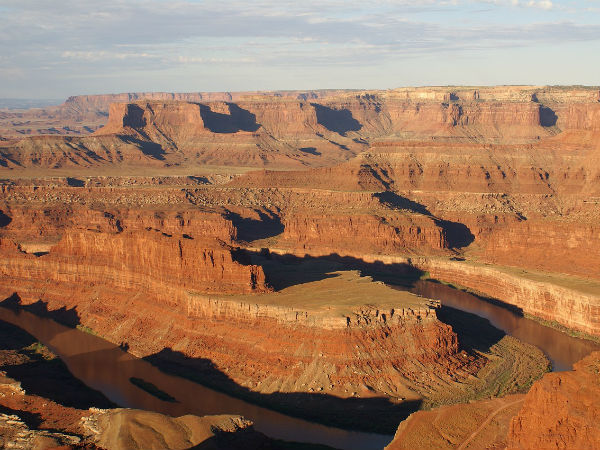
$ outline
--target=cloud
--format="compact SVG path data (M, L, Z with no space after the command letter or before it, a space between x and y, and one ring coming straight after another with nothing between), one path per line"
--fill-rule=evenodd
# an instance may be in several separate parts
M594 20L583 12L592 2L582 0L567 2L574 13L567 16L558 11L562 6L549 0L304 0L254 0L170 0L62 0L58 2L43 0L0 0L0 56L5 66L32 75L40 67L46 67L45 72L54 72L57 79L66 72L71 77L130 72L151 73L180 67L182 71L211 66L228 68L232 66L261 68L266 72L273 67L350 67L362 64L380 65L397 59L436 54L486 52L509 48L535 47L542 45L600 41L600 20ZM482 12L481 4L489 5Z
M553 8L553 2L548 0L542 0L536 1L532 0L527 3L527 6L532 7L534 7L548 10Z
M503 5L516 7L537 8L537 9L550 10L556 6L552 1L548 0L478 0L486 3L492 3L498 5Z
M97 61L115 59L119 60L143 58L144 59L155 59L159 56L143 52L122 52L100 51L63 51L61 55L62 58L89 61Z
M146 53L160 52L160 46L175 47L187 47L193 42L200 50L220 40L234 51L240 42L250 38L278 40L285 46L290 39L301 39L336 44L354 41L387 46L396 41L398 48L405 47L404 42L420 46L452 39L452 47L456 47L455 35L478 32L480 39L486 39L486 29L496 36L510 33L513 41L529 36L528 23L518 27L509 25L487 25L480 29L457 25L452 21L429 20L422 15L427 12L451 11L457 9L456 2L426 0L416 1L332 0L299 2L286 0L274 1L261 0L244 2L240 1L219 2L213 1L110 0L100 3L88 0L52 2L44 0L0 0L0 4L7 8L3 22L0 26L0 42L16 49L21 48L28 52L37 47L45 52L54 50L61 54L65 52L112 52L113 47L126 45L143 47ZM588 34L584 26L577 27L574 22L569 31L575 34L560 36L569 40L578 40L581 34ZM526 6L551 10L553 4L549 0L521 2ZM538 25L561 32L562 24L547 23ZM545 38L553 40L554 32L549 32Z

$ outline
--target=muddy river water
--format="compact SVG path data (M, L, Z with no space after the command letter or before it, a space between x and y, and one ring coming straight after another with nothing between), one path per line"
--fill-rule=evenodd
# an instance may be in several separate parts
M573 337L557 330L543 325L533 320L524 317L510 310L483 300L471 294L453 288L449 286L428 281L418 281L410 291L424 297L441 300L442 305L468 312L487 319L493 326L522 341L536 346L542 350L551 361L553 371L560 371L571 370L572 364L578 361L593 351L600 349L600 345L594 342Z
M189 414L203 415L222 414L238 414L254 421L256 429L271 437L284 440L322 444L345 450L369 450L381 449L391 441L392 436L342 430L298 419L251 404L176 376L165 374L149 363L127 353L117 346L90 334L61 325L50 319L40 317L25 311L17 311L0 307L0 319L23 329L47 346L65 362L70 371L87 385L98 390L115 403L121 406L155 411L174 416ZM599 346L594 343L574 338L525 318L503 308L483 301L467 293L455 290L447 286L429 282L418 282L411 291L426 297L440 299L444 305L470 312L488 319L496 327L526 342L536 345L546 353L553 363L554 370L569 370L572 364ZM163 401L134 385L130 381L131 377L140 378L151 383L174 398L174 402Z
M257 406L208 388L183 378L166 374L147 362L127 353L117 346L93 335L60 324L51 319L40 317L26 311L9 309L0 307L0 319L19 327L33 336L63 360L72 374L89 386L99 391L119 406L154 411L173 416L192 414L200 415L239 414L253 421L255 429L271 437L282 440L323 444L339 449L356 450L380 450L392 440L393 436L343 430L295 418ZM175 401L163 401L134 385L130 380L133 376L151 383L175 399Z

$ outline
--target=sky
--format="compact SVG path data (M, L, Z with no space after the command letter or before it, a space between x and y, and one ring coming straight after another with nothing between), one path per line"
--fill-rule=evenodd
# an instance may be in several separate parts
M559 84L600 85L600 0L415 0L250 0L0 0L0 98L65 98L71 95L150 91L185 92L339 88L376 89L430 85Z

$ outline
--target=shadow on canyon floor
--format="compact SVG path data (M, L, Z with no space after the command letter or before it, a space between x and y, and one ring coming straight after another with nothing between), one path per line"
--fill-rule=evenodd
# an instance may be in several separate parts
M12 218L4 213L4 212L0 210L0 228L8 226L12 221Z
M256 115L244 109L233 103L227 103L229 114L225 114L212 111L208 105L199 104L201 116L205 127L214 133L228 134L235 133L239 131L254 132L258 130L261 126L256 121Z
M81 324L79 315L75 308L69 309L64 307L54 310L48 310L48 304L40 300L31 304L22 304L21 298L17 293L13 293L11 296L0 302L0 306L13 309L19 309L27 311L39 316L52 319L61 324L74 328Z
M67 177L66 180L68 186L71 187L85 187L85 181L77 178L71 177Z
M123 142L127 144L131 144L137 146L143 154L157 160L164 161L166 153L162 146L156 142L152 142L150 138L147 140L143 140L139 139L129 136L120 136L120 138Z
M455 222L438 218L431 213L425 205L418 203L391 191L386 191L374 195L382 202L389 205L394 208L404 209L431 217L438 226L443 229L449 246L454 249L464 248L474 242L475 237L467 226L459 222Z
M284 226L279 217L275 214L269 215L257 210L260 220L244 217L234 212L229 211L226 215L226 218L231 221L237 231L237 238L242 241L246 242L250 242L255 240L267 238L275 236L283 232Z
M43 422L41 414L36 413L32 413L28 411L19 410L0 405L0 414L12 415L16 415L31 429L38 429ZM47 429L45 431L53 431Z
M210 184L210 183L209 179L205 176L195 176L191 175L186 178L194 182L195 184L202 185Z
M551 127L556 125L558 117L554 110L546 106L540 106L539 115L540 113L540 125L544 127Z
M342 136L346 136L347 132L352 131L358 131L362 128L362 124L352 116L352 112L347 109L336 110L316 103L310 104L315 108L317 120L317 122L328 130L339 134Z
M347 270L358 270L362 276L370 276L375 280L402 286L412 287L415 282L423 277L426 273L407 263L396 263L388 264L378 261L370 263L359 258L344 256L334 253L318 257L308 256L301 257L290 254L282 255L270 252L265 248L260 251L240 250L240 253L244 253L249 256L249 262L262 267L269 285L276 290L280 290L292 286L321 280L337 276L336 271Z
M304 153L309 154L316 156L320 156L322 153L318 151L316 147L303 147L298 149Z
M342 398L330 394L291 392L277 392L266 394L256 392L238 384L227 375L218 369L210 359L189 357L180 352L166 348L157 353L143 358L166 373L179 376L224 393L270 409L307 420L346 429L387 434L393 434L401 421L420 408L422 401L407 401L397 404L383 397L365 398L356 397Z
M459 348L469 353L478 352L488 353L493 345L499 342L507 334L495 327L486 319L470 313L448 306L442 305L436 312L437 318L442 322L451 326L458 338Z

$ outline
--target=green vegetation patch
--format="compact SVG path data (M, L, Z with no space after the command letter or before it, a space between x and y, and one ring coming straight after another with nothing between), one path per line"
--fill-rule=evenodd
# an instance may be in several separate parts
M89 335L99 336L97 332L96 332L91 328L87 326L80 324L79 324L75 327L79 330L86 333L91 334Z
M58 358L55 354L44 345L41 342L37 341L28 346L23 348L23 350L31 354L39 355L45 360L52 360Z

